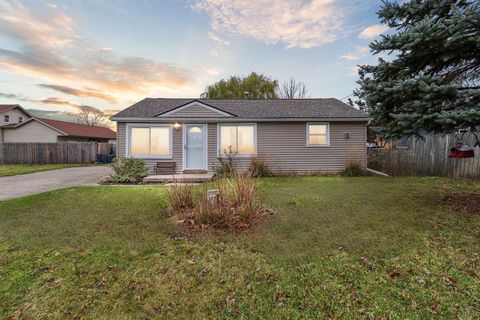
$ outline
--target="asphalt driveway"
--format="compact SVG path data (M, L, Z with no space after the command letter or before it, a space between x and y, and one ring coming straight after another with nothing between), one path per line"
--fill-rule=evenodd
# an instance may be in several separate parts
M101 177L105 176L111 173L110 167L106 166L91 166L87 167L81 167L69 168L39 172L28 174L4 177L0 177L0 201L32 194L39 193L62 188L75 186L96 185Z

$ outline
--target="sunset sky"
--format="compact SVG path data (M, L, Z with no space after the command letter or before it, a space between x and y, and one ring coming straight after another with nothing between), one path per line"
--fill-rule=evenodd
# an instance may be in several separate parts
M331 97L342 98L349 95L355 87L357 64L371 63L377 60L369 53L368 44L387 29L379 23L375 13L379 7L379 1L356 0L211 0L103 1L97 0L47 1L14 1L0 0L0 103L18 103L25 107L60 112L74 113L80 105L89 105L110 114L146 97L198 97L207 85L230 75L244 75L256 70L281 81L293 77L306 83L311 97Z

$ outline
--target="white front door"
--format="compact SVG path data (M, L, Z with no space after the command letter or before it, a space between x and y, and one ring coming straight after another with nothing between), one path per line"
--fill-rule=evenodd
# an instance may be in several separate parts
M201 170L207 170L207 126L204 124L186 124L184 128L184 169L194 170L192 169Z

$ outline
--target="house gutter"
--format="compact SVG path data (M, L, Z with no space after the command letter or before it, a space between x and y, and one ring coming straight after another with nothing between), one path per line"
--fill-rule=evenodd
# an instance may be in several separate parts
M318 121L341 122L367 122L373 120L370 118L305 118L235 118L237 117L225 118L221 117L213 118L189 117L191 118L184 117L180 118L169 118L165 117L149 118L121 117L111 117L110 121L125 122L170 122L174 121L179 122L187 122L191 121L202 122L247 122L295 122Z

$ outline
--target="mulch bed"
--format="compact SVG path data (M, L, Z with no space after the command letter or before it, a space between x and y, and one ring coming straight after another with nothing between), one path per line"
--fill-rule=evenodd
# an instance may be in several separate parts
M455 193L451 193L443 197L443 201L453 206L455 206L464 211L475 214L480 214L480 193L465 193L457 192Z

